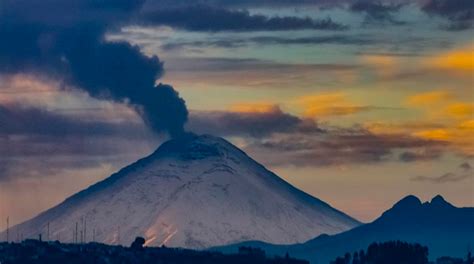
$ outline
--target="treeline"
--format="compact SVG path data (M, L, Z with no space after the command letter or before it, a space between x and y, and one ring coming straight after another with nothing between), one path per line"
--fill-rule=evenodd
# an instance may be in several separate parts
M474 259L469 251L465 260L451 257L441 257L436 260L436 262L429 262L428 257L429 252L428 248L416 243L410 243L399 241L388 241L390 242L377 243L373 243L368 247L366 251L362 250L352 253L347 253L343 256L341 256L330 262L332 264L398 264L402 263L407 264L429 264L433 263L440 264L474 264Z
M81 264L85 263L98 264L192 264L200 263L205 264L244 264L310 264L307 261L294 259L288 256L284 257L274 257L270 258L266 256L264 251L258 249L248 248L241 248L237 254L225 254L217 252L201 251L161 247L143 247L144 239L139 238L130 247L114 246L96 243L78 244L63 244L59 242L44 242L37 240L26 240L20 243L0 243L0 264Z
M413 264L428 264L428 248L417 243L413 244L399 241L389 241L391 242L377 243L373 243L368 247L366 251L362 250L352 253L347 253L343 256L337 258L330 264L398 264L402 263Z

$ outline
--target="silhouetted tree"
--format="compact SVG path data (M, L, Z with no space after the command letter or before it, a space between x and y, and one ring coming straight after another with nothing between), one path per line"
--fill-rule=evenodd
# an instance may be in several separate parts
M359 256L358 252L354 252L353 255L353 257L352 264L360 264Z
M136 237L135 241L131 244L131 249L136 250L142 250L143 248L144 243L145 245L145 239L142 237Z
M339 257L331 263L340 264L350 264L352 259L352 264L397 264L401 263L420 264L428 264L428 248L417 244L411 244L399 241L389 241L391 242L377 243L372 243L368 248L366 254L362 249L359 253L355 252L351 258L351 253L346 253L343 257Z
M466 258L466 264L473 264L474 262L474 257L472 257L472 255L471 251L469 251Z
M336 258L336 260L331 262L331 264L345 264L345 259L341 257L337 257L339 258Z
M359 255L359 260L360 264L365 264L366 262L366 258L364 250L360 250Z
M351 255L350 253L346 253L344 257L344 263L347 264L351 264L351 258L352 260Z

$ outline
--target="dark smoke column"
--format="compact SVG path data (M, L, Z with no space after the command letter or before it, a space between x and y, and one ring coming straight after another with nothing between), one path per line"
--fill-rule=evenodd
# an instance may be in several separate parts
M161 84L155 85L156 79L162 76L163 71L162 64L156 56L148 57L141 53L138 47L122 42L88 42L73 48L67 55L70 72L70 82L84 89L93 97L128 103L141 115L147 125L157 132L167 131L171 137L177 137L183 134L183 128L188 116L188 112L184 101L170 85Z
M156 56L150 57L143 54L138 47L125 42L109 42L105 40L106 32L119 29L145 1L139 0L1 0L0 13L0 73L7 74L25 73L47 75L62 80L67 84L83 90L93 97L128 104L136 110L150 128L157 132L166 132L174 138L184 134L184 126L188 117L188 112L184 101L170 85L156 84L156 80L163 75L163 64Z

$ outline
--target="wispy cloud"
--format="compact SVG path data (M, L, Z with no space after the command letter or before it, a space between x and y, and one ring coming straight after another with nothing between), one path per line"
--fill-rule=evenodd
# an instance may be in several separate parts
M167 66L168 70L166 80L181 84L182 87L196 87L227 86L243 88L257 88L286 89L289 87L309 87L314 86L319 83L329 83L333 84L350 83L354 78L356 72L360 66L348 63L347 64L303 63L285 63L266 60L238 58L207 58L192 57L167 60ZM241 76L247 76L242 79Z
M385 23L393 25L402 25L406 23L396 19L395 16L404 5L400 3L395 4L393 3L386 3L381 1L365 0L358 0L353 3L350 7L351 12L365 13L365 19L364 24L375 24L380 25Z
M346 45L370 45L374 44L374 40L367 36L345 35L330 35L328 36L318 36L296 37L270 36L263 36L243 38L236 37L210 38L203 40L188 41L176 40L170 41L162 45L161 48L166 51L188 48L203 48L207 47L230 48L244 47L250 45L314 45L323 44Z
M375 106L371 105L363 105L352 102L347 94L340 92L335 92L331 93L319 94L312 95L308 95L301 97L296 102L304 108L304 116L314 118L322 118L330 116L341 116L354 114L364 112L379 110L396 110L396 108Z
M436 184L440 184L456 182L462 181L467 179L473 176L472 169L469 163L467 162L463 162L465 163L460 164L457 172L449 172L441 175L437 177L421 176L417 176L412 178L412 181L423 182L428 182Z
M436 183L439 184L452 182L456 182L464 180L471 176L472 175L464 174L446 173L438 177L419 176L412 178L413 181L426 182Z
M304 29L325 30L346 30L348 26L335 22L330 18L320 19L304 18L293 16L286 16L280 17L278 16L270 17L263 15L252 15L247 11L226 9L221 7L199 4L201 5L189 5L173 7L161 8L154 10L148 10L136 17L137 23L147 25L165 25L181 29L192 31L207 31L211 32L224 31L264 31L287 30L300 30Z

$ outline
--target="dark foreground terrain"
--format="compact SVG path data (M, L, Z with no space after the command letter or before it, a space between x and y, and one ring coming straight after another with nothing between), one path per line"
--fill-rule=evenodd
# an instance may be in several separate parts
M27 264L31 263L40 264L44 263L53 264L57 263L80 264L86 263L105 264L111 263L116 264L134 264L139 263L162 264L194 264L198 263L207 264L240 264L244 263L249 264L309 264L307 261L293 259L287 256L280 258L269 258L265 256L265 252L258 249L246 248L241 248L237 254L225 254L214 252L209 252L188 250L162 247L158 248L136 246L128 247L106 245L97 243L79 244L64 244L57 242L42 242L38 240L26 240L20 243L0 243L0 264Z

